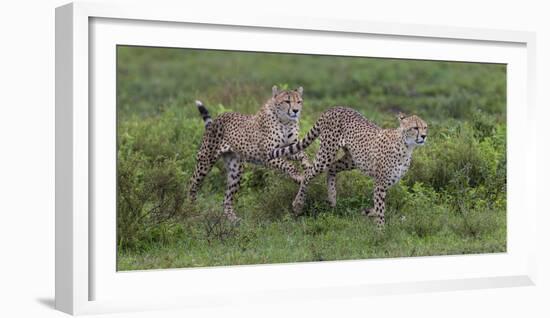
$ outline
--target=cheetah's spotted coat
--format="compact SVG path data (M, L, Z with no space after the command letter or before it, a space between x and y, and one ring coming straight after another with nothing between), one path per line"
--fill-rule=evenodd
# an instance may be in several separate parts
M303 91L301 87L294 90L279 90L275 85L272 89L272 96L255 115L250 115L232 112L223 114L213 120L204 106L200 101L196 102L199 111L204 119L206 128L200 149L197 155L197 163L191 181L189 191L190 200L194 201L198 190L203 180L214 164L221 156L224 160L227 176L227 186L223 205L225 215L232 221L238 220L233 208L233 196L237 192L243 170L243 162L261 163L270 168L278 169L298 183L302 181L302 176L293 164L284 158L269 158L269 152L274 149L297 142L299 128L298 121L301 112L303 101ZM293 160L300 161L305 169L311 165L303 152L297 152L289 157Z
M367 175L372 177L375 182L374 197L374 208L364 210L365 215L377 218L378 227L382 227L385 222L385 198L388 188L398 182L408 169L410 164L413 150L416 146L423 145L426 139L428 129L427 125L422 119L415 115L407 117L401 114L398 117L401 125L395 129L382 129L351 108L343 107L334 107L323 113L305 138L294 144L274 150L270 153L270 158L277 158L298 153L308 146L318 137L320 141L320 147L312 166L307 169L293 204L294 213L300 214L303 207L307 187L312 178L328 169L327 178L328 200L332 207L336 205L336 176L338 172L357 168ZM344 156L337 161L336 157L339 149L344 149Z

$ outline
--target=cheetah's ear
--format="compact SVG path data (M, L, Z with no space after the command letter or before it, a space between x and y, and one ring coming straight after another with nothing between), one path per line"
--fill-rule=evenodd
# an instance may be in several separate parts
M296 89L296 90L300 95L301 97L303 94L303 87L301 86Z
M396 115L396 116L399 121L400 119L400 121L407 117L404 113L400 112Z
M279 94L279 90L277 86L275 84L272 88L272 96L274 97L278 95Z

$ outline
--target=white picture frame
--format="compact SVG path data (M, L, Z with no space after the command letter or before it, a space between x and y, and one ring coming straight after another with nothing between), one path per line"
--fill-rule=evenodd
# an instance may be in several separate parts
M158 7L153 10L146 5L118 6L114 4L73 3L56 9L56 309L73 314L97 313L177 307L181 308L243 302L243 295L249 303L277 302L427 291L471 289L530 285L536 283L535 221L537 212L533 193L523 190L536 183L535 143L513 134L520 129L534 135L535 129L533 85L535 64L534 54L535 34L528 32L489 30L356 21L303 19L295 20L266 16L228 16L186 11L184 7ZM334 43L340 43L347 55L429 59L508 63L508 188L508 247L506 253L485 255L450 256L337 262L264 265L117 273L112 261L116 258L112 214L93 215L92 211L103 204L112 206L114 193L109 194L114 176L112 151L115 139L113 110L114 90L113 45L124 44L212 48L270 51L266 38L279 36L290 39L287 52L337 54ZM108 234L100 238L93 233L99 228ZM372 44L367 51L358 41ZM253 41L239 41L253 36L259 36ZM408 43L406 50L401 50L404 41ZM164 286L162 293L154 286ZM305 40L308 48L299 47ZM332 45L322 44L330 38ZM522 164L524 172L515 169ZM99 131L96 125L108 128Z

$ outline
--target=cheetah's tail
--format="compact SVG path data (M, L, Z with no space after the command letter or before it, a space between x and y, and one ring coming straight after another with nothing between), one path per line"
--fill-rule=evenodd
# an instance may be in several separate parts
M320 132L320 119L315 124L309 131L305 137L299 141L290 145L272 150L269 157L272 159L286 156L291 155L298 153L312 144L315 139L319 136Z
M208 111L201 101L197 100L196 99L195 103L199 112L200 112L201 116L205 123L205 127L209 127L212 122L211 116L210 115Z

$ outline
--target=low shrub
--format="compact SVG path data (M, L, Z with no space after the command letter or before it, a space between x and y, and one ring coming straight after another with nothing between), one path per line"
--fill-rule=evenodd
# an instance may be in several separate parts
M444 127L437 125L431 129L426 146L416 150L413 156L413 162L409 171L403 181L410 186L418 182L428 185L439 191L448 187L452 178L456 171L462 171L468 173L469 187L475 187L485 184L492 180L503 182L501 177L495 178L499 166L505 166L505 159L502 154L506 152L504 146L499 140L503 133L501 129L495 128L498 134L478 140L475 135L476 131L468 123L456 124ZM469 167L466 171L464 167ZM502 173L501 169L498 173Z
M427 187L420 183L415 183L405 195L405 199L397 215L394 215L393 220L394 223L400 223L402 227L410 233L420 237L426 237L440 232L445 226L447 207L441 204L442 201L440 195L436 193L433 189Z

